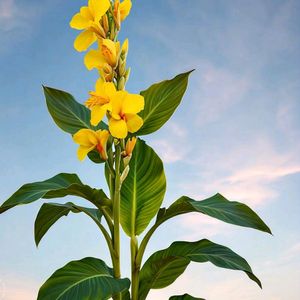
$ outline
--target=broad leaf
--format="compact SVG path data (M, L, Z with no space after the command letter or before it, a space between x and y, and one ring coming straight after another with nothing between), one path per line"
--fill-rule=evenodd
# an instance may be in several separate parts
M163 165L161 160L153 150L151 147L147 146L145 142L138 140L133 153L130 163L130 171L122 186L121 193L121 223L124 230L129 236L141 234L148 225L153 217L156 215L163 200L166 188L166 180Z
M196 201L188 197L184 196L179 199L175 202L167 209L161 209L158 215L157 222L162 222L175 216L187 213L194 212L199 212L204 214L215 218L228 223L245 227L249 227L255 229L266 232L271 233L270 229L254 211L246 205L238 202L228 200L221 195L217 194L212 197L201 201Z
M4 202L0 208L0 214L18 205L28 204L43 198L47 199L64 197L69 195L82 197L88 200L96 205L101 203L101 200L105 195L103 191L94 189L82 183L76 174L61 173L47 180L40 182L31 183L23 185L20 189L13 194L8 200Z
M141 300L145 300L151 288L152 289L164 288L169 285L177 279L184 271L190 262L197 262L201 263L206 262L210 262L219 267L228 269L244 271L247 275L261 287L259 279L255 276L246 260L228 248L205 239L197 242L175 242L168 248L157 252L150 256L141 269L140 277L139 298Z
M196 298L188 294L184 294L184 295L177 296L173 296L168 299L170 300L206 300L202 298Z
M145 101L145 105L144 109L140 114L144 121L143 127L138 131L137 135L146 135L156 131L164 125L170 118L180 103L186 90L188 82L188 77L192 71L185 73L181 74L170 80L163 81L159 83L153 85L146 90L141 92L141 95L144 96Z
M102 260L94 258L87 258L77 261L72 261L62 268L56 271L44 284L40 289L37 300L58 300L83 299L88 300L103 299L103 300L111 298L114 294L119 293L129 288L130 284L129 279L115 279L113 276L113 270L106 265Z
M39 212L35 221L35 240L37 247L43 237L51 227L54 224L61 218L68 215L70 212L77 213L84 213L90 217L98 224L100 224L102 215L99 209L89 208L78 206L70 202L65 204L49 203L44 203L39 211Z
M56 125L64 131L73 135L79 130L83 128L98 129L103 129L107 127L102 121L97 127L93 127L90 123L90 110L83 105L77 102L72 95L63 91L55 89L48 87L44 87L44 91L46 99L47 106L50 113Z

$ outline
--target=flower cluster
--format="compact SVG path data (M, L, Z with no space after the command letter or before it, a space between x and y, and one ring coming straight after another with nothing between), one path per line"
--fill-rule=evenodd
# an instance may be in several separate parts
M91 125L97 128L104 118L107 117L109 131L103 130L81 129L73 137L75 143L79 144L78 155L79 160L83 160L90 151L97 150L100 154L102 159L107 160L106 146L110 135L117 139L126 139L129 133L135 133L143 126L143 119L137 114L144 109L144 100L143 96L136 94L132 94L125 90L126 83L129 77L130 71L126 66L126 62L129 42L127 38L121 46L118 36L122 23L129 14L132 6L131 0L125 0L121 2L118 0L112 2L109 0L89 0L88 5L81 8L79 13L75 14L70 23L71 27L81 31L74 42L74 47L78 52L87 51L92 45L97 44L97 49L91 49L85 54L84 63L88 70L96 69L99 73L99 78L95 85L95 90L90 92L85 105L91 112ZM131 145L135 144L130 141Z

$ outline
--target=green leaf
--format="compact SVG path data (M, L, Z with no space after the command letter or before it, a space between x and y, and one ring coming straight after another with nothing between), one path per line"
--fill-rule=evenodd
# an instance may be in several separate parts
M92 189L92 188L82 183L76 174L61 173L47 180L40 182L31 183L23 185L20 189L13 194L8 200L4 202L0 208L0 214L18 205L28 204L43 198L47 199L64 197L70 195L74 196L78 196L86 199L96 205L100 205L102 200L105 196L104 192L101 190Z
M175 202L167 209L161 209L158 215L157 222L161 223L175 216L191 212L199 212L204 214L215 218L228 223L241 226L256 229L265 232L271 233L270 229L254 211L246 205L241 203L227 200L226 198L219 194L217 194L209 198L201 201L196 201L188 197L184 196L179 199Z
M77 102L72 95L63 91L55 89L48 87L44 87L44 91L46 99L47 106L50 113L56 125L64 131L73 135L78 131L83 128L95 129L105 129L108 127L102 122L96 127L90 126L90 110L83 105Z
M191 71L181 74L170 80L163 81L155 84L146 90L141 92L141 95L144 96L145 101L145 105L144 109L140 114L144 121L144 125L137 133L137 135L146 135L156 131L162 127L170 118L180 103L186 90L188 82L188 77L192 71Z
M117 279L113 277L113 270L106 265L102 260L90 257L77 261L72 261L62 268L56 271L43 285L40 289L37 300L58 300L83 299L88 300L103 299L103 300L111 298L114 294L119 293L129 288L130 284L129 279Z
M184 294L184 295L177 296L173 296L168 299L170 300L206 300L202 298L196 298L188 294Z
M259 279L255 276L246 260L228 248L214 243L208 240L204 239L196 242L175 242L168 248L157 252L150 256L142 268L140 275L139 298L141 300L145 300L151 288L152 289L164 288L172 283L183 273L190 262L200 262L198 263L210 262L219 267L234 270L244 271L247 275L261 287Z
M43 237L51 227L54 224L61 218L68 215L70 212L77 213L84 213L90 217L98 224L100 224L102 215L99 209L89 208L78 206L70 202L65 204L49 203L44 203L38 213L37 217L35 221L35 240L37 247Z
M141 234L148 225L153 217L156 215L163 200L166 189L166 180L163 165L161 160L151 147L147 146L144 141L138 140L136 145L129 165L130 167L130 171L122 186L121 193L121 223L124 230L129 236Z

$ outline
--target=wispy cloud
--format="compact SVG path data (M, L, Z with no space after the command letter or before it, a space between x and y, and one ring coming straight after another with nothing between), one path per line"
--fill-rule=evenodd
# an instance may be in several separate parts
M164 130L159 139L154 139L151 143L162 159L166 163L172 163L183 160L186 156L189 150L187 141L188 135L187 131L174 122L170 121L166 126Z
M15 0L0 0L0 39L1 37L0 51L3 52L8 51L12 47L21 41L28 39L31 35L34 29L35 24L38 17L40 16L42 9L45 9L45 5L34 5L31 3L27 3L25 5Z
M182 184L182 187L190 194L198 198L204 195L210 195L219 192L223 194L227 197L236 200L243 201L254 206L266 204L277 196L278 192L272 184L277 181L286 176L295 174L300 172L300 161L296 151L291 151L282 153L275 150L271 142L264 138L260 138L256 140L249 141L248 145L241 145L226 153L210 154L198 161L198 166L201 171L198 175L196 182ZM189 163L195 165L195 160ZM251 144L251 148L247 146Z
M38 292L37 287L37 283L24 278L14 276L14 278L11 278L6 276L5 279L0 280L0 300L18 300L16 299L29 300L36 299L37 293Z

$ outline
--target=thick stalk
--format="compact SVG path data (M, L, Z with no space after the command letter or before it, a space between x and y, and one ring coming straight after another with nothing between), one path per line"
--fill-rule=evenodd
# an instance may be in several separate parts
M121 276L120 259L120 200L121 182L120 178L121 174L120 175L121 155L121 149L120 144L116 144L115 159L115 174L113 198L113 211L114 227L113 242L115 254L114 269L114 274L115 278L120 278ZM115 298L117 300L122 299L122 295L118 294Z
M134 235L131 239L131 299L134 300L138 300L138 296L139 280L139 273L140 269L137 265L136 262L136 258L138 251L138 242L135 236Z

